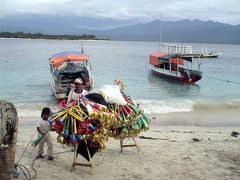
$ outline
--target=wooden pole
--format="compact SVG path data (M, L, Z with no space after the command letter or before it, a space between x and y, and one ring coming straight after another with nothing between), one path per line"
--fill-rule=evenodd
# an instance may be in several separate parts
M140 151L140 149L134 137L132 137L132 139L134 143L135 144L125 144L124 146L123 141L125 139L120 139L120 140L121 154L123 152L123 148L126 147L136 147L138 152Z
M16 148L17 134L18 121L18 117L16 109L13 104L2 100L0 100L0 179L9 180L10 180L12 176L12 172L14 167L15 155Z
M75 143L74 148L74 153L73 162L72 166L71 171L75 171L75 166L78 166L91 167L91 174L93 174L93 163L89 150L87 145L87 141L85 141L87 153L88 153L89 161L89 163L80 163L76 162L77 156L76 158L77 153L78 143Z

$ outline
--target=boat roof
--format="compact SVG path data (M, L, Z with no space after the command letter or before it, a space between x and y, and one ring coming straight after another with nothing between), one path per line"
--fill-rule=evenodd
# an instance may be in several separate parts
M165 44L159 44L162 46L175 47L188 48L192 48L192 46L181 45L175 44L167 44L163 43Z
M166 61L170 61L170 59L175 58L181 58L187 61L192 62L193 58L201 57L201 54L183 54L175 53L171 54L163 52L156 52L158 53L154 53L149 56L160 58L159 59Z
M58 68L59 66L65 62L70 60L71 61L82 61L89 60L89 56L86 54L81 52L69 51L66 51L52 55L49 59L50 62L53 63L54 66Z
M71 58L76 59L78 58L81 59L85 58L84 59L84 60L88 60L89 58L90 57L86 54L81 52L73 51L63 51L65 52L58 53L51 56L50 59L64 58L73 59Z
M160 44L160 48L161 48L163 52L170 53L170 54L175 53L181 54L192 53L192 46L179 45L173 44Z

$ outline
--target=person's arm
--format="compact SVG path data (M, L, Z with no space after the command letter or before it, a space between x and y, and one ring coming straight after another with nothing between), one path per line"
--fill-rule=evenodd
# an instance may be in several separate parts
M48 120L49 126L49 131L55 131L54 127L53 127L49 121Z
M66 106L71 102L72 98L72 96L73 90L71 90L68 96L68 100L67 101Z
M47 135L45 134L41 131L40 127L37 127L37 131L43 136Z

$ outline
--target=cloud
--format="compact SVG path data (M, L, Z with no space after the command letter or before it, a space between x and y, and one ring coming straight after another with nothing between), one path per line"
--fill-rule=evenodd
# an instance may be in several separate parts
M176 0L121 0L88 0L90 1L82 0L12 0L3 0L0 4L0 16L3 17L8 15L29 14L37 14L61 16L71 16L69 15L102 18L125 19L139 19L143 21L148 21L162 18L161 17L161 13L163 13L164 20L194 19L211 20L235 24L240 24L240 4L238 0L225 1L213 0L186 0L182 1Z

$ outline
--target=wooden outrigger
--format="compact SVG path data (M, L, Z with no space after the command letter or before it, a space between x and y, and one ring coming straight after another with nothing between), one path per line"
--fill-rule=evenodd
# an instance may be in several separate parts
M3 180L9 180L11 179L14 167L15 155L16 147L17 135L18 121L18 117L16 109L13 104L5 101L0 100L0 179Z

